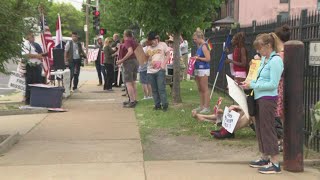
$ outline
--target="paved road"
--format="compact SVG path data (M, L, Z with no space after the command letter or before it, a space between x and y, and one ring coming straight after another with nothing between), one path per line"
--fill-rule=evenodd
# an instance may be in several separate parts
M8 88L9 75L8 75L1 73L0 74L0 96L3 95L9 94L15 91L14 89ZM17 65L11 62L12 63L7 64L8 71L15 71L17 69Z

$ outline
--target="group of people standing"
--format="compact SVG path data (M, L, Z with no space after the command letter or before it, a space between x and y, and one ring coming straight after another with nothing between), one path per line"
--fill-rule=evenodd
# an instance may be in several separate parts
M227 59L226 63L233 65L233 75L234 79L244 90L253 91L254 95L255 104L254 108L255 112L250 119L246 117L241 107L233 105L228 109L240 112L240 117L235 128L235 131L249 125L253 120L256 134L261 154L261 158L248 164L252 167L259 168L259 173L267 174L280 173L281 171L279 160L279 147L283 134L277 130L277 122L280 122L280 126L284 123L283 90L283 76L284 64L283 60L285 55L283 51L284 49L284 43L290 39L290 28L287 24L276 29L275 32L267 33L258 35L253 44L258 54L253 58L261 61L256 80L245 81L250 63L248 60L248 52L245 45L245 34L241 32L235 34L232 39L233 57L232 59ZM217 111L217 114L209 115L204 115L195 109L192 115L199 120L203 121L208 120L215 121L222 117L223 111L221 110ZM234 137L234 133L230 133L222 127L220 130L210 132L213 136L219 139ZM204 57L206 56L201 54L206 50L199 42L197 56L201 55Z

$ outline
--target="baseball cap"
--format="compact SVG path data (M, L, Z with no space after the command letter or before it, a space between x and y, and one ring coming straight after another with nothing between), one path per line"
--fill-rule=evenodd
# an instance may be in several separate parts
M148 35L148 39L149 41L157 39L156 35L157 36L158 35L154 32L150 32Z

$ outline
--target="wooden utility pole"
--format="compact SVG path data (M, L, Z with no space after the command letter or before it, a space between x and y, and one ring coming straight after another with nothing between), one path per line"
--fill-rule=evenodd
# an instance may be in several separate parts
M88 52L89 36L89 12L90 4L90 0L87 0L86 3L86 24L87 28L86 35L86 54L88 57ZM88 59L86 59L86 66L88 63Z
M284 169L288 171L295 172L301 172L304 170L303 159L303 128L304 110L303 105L304 73L304 46L303 42L299 41L289 41L285 43L284 52L285 56L284 57L285 66L284 73L284 107L285 111L284 132L284 153L283 157L284 163Z

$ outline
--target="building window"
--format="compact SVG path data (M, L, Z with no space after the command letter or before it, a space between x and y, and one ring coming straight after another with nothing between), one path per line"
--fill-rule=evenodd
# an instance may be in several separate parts
M280 3L288 3L289 0L280 0Z
M288 17L289 19L289 12L280 12L279 14L281 17L281 21L286 20Z
M228 3L228 16L233 17L234 17L234 0L229 0Z

